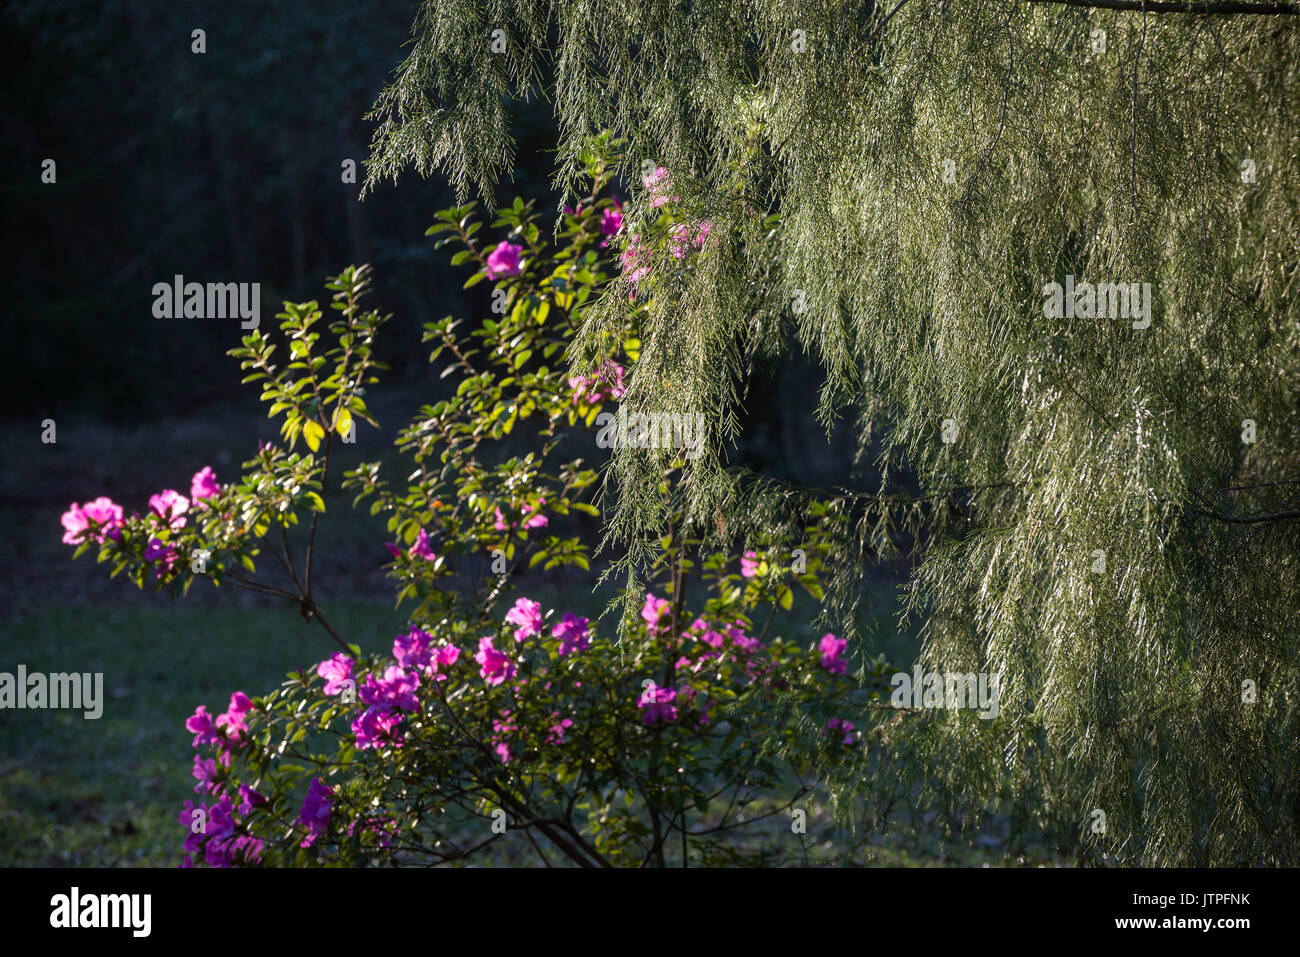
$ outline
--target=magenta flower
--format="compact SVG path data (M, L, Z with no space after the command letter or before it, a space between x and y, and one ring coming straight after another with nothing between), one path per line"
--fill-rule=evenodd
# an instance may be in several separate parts
M433 662L433 653L431 647L432 636L414 625L407 634L396 637L393 644L393 656L401 666L408 668L428 668Z
M173 570L177 557L176 547L168 545L156 537L151 537L143 552L143 559L148 563L158 562L156 577L160 579Z
M546 527L549 521L546 516L539 514L540 509L546 502L545 498L539 498L537 508L526 507L523 514L520 527L526 529ZM500 508L495 508L495 514L494 529L498 531L504 531L508 528Z
M525 597L520 597L504 618L506 622L517 626L514 635L516 642L522 642L527 638L541 633L543 617L540 604Z
M753 577L758 573L759 564L755 551L749 550L744 553L740 563L740 570L742 577L749 578Z
M841 735L840 743L844 745L853 745L856 740L854 724L846 719L832 718L828 721L825 735Z
M623 223L623 216L621 210L621 204L615 199L613 208L606 208L603 213L600 225L600 230L603 235L608 236L616 235L621 230Z
M502 240L489 254L486 261L485 272L488 278L494 280L505 277L519 275L521 271L521 261L522 247Z
M317 778L313 778L297 822L308 830L308 836L300 843L300 847L309 847L327 830L332 810L333 790Z
M452 666L458 661L461 651L459 647L452 645L445 645L438 648L435 657L435 664L437 668L446 668Z
M667 194L669 177L668 171L664 167L660 166L650 173L643 177L643 184L650 193L651 207L657 209L665 205L670 199ZM680 197L670 197L673 202L677 201Z
M384 544L385 549L391 554L393 558L399 558L402 554L400 547L395 543L389 542Z
M206 466L192 477L190 498L197 504L201 500L217 496L222 490L211 467Z
M838 638L833 633L828 633L820 640L818 648L821 654L820 665L832 675L842 675L847 671L848 661L840 656L847 646L847 640Z
M638 235L631 235L628 240L627 246L620 256L621 265L627 280L630 284L634 285L644 279L650 272L649 253L640 243Z
M375 705L368 708L352 722L351 729L355 737L358 750L377 749L385 745L401 747L405 739L398 730L402 720L402 714L395 709L384 705Z
M332 653L330 658L317 665L316 673L325 680L324 695L333 696L341 693L348 684L353 682L353 660L347 655L340 652Z
M197 793L217 793L218 787L216 783L217 771L215 759L202 759L198 754L194 755L192 775L199 782L193 790Z
M762 644L759 639L746 635L743 629L743 622L737 620L727 631L727 636L731 641L734 647L744 652L752 654L762 649Z
M358 696L364 704L399 708L406 711L417 711L419 706L415 692L419 684L418 673L407 671L399 665L389 665L382 678L377 680L373 674L368 676L358 691Z
M480 676L484 678L490 686L500 685L505 681L513 678L516 672L516 665L504 654L494 648L494 637L482 637L479 642L479 650L475 656L475 660L480 664Z
M215 725L205 706L199 705L191 717L186 720L185 724L186 730L195 735L191 746L196 747L218 743L219 737Z
M232 695L227 711L216 718L216 726L225 728L227 737L232 741L237 743L241 741L248 729L245 720L247 713L253 709L253 702L247 695L238 691Z
M108 498L102 496L83 505L71 504L70 509L61 516L61 523L65 530L62 540L64 544L80 544L93 523L100 527L93 535L95 541L103 542L106 537L117 541L120 537L119 529L123 526L123 509Z
M184 516L190 505L190 499L171 489L165 489L161 493L151 496L149 504L152 513L156 515L172 528L180 528L185 526L187 521Z
M569 376L568 383L574 390L573 403L577 404L584 401L590 404L595 404L607 399L618 399L626 392L624 379L626 371L623 366L606 359L593 376Z
M241 783L238 788L241 801L239 808L240 814L246 816L251 812L254 807L259 806L266 803L266 798L245 783Z
M418 533L415 541L409 551L411 559L423 559L429 561L435 561L437 557L430 546L429 538L425 529L421 528Z
M644 724L651 725L661 720L671 722L677 720L677 709L673 702L676 697L676 691L669 689L663 689L651 684L645 690L638 700L638 707L646 709L643 719Z
M548 744L561 744L565 743L567 730L573 726L573 721L569 718L565 718L550 726L545 741Z
M575 651L586 651L589 645L588 618L576 616L572 613L566 612L561 621L552 629L552 636L561 639L561 646L559 650L559 656L563 657Z
M668 601L656 598L652 594L647 593L641 616L646 623L648 633L652 636L658 634L661 629L660 621L663 616L669 612L670 608Z

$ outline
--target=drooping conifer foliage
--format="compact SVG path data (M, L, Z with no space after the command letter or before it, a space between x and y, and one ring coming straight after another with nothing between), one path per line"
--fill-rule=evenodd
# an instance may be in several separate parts
M1043 826L1108 861L1173 864L1297 862L1300 845L1296 695L1300 695L1300 312L1296 254L1300 227L1300 5L1269 3L695 0L500 2L444 0L420 4L410 54L378 102L368 190L405 170L446 173L462 191L490 191L512 169L511 115L553 107L560 127L555 180L566 187L617 139L623 179L636 190L624 238L637 262L666 264L633 282L628 269L592 309L574 348L591 347L635 316L643 343L624 401L636 409L704 412L707 447L669 491L651 451L619 449L606 477L613 505L607 532L634 573L675 511L711 534L798 547L787 535L814 500L849 519L827 615L851 618L854 589L869 562L910 557L909 610L922 631L927 669L1003 673L1002 715L990 722L959 711L900 716L895 741L922 788L936 783L955 820L1010 800L1018 824ZM820 360L819 419L856 422L865 467L882 475L879 495L795 488L739 468L728 458L755 365L801 349ZM709 224L709 242L683 267L655 218L665 202L683 219Z

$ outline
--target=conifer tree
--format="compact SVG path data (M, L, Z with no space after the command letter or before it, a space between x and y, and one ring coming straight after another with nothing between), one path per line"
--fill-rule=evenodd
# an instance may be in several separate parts
M577 350L636 329L642 348L624 401L636 409L705 412L708 447L667 490L652 452L620 449L609 466L610 536L635 574L672 515L724 541L784 543L815 500L843 519L840 564L825 614L848 622L866 562L911 559L907 608L921 629L925 669L1003 674L999 719L954 712L897 715L891 740L922 787L946 804L956 825L1008 801L1017 825L1053 833L1099 860L1152 864L1296 864L1300 852L1300 307L1296 265L1300 222L1300 5L1290 3L1043 0L849 2L774 0L570 0L564 3L444 0L420 3L409 54L378 102L368 189L408 168L487 196L512 167L511 111L553 108L559 128L555 183L572 188L593 158L610 158L635 190L625 229L656 268L653 283L622 277L587 312ZM879 493L798 488L745 470L729 459L754 369L800 349L819 360L818 419L855 422L864 468L880 472ZM671 236L656 234L652 209L665 185L683 216L711 226L709 240L687 268L671 268Z

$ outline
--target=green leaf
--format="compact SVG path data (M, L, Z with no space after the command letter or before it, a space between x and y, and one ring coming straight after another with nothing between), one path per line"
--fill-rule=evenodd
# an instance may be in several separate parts
M307 420L303 425L302 431L304 440L308 446L313 452L317 451L325 434L323 427L314 420Z

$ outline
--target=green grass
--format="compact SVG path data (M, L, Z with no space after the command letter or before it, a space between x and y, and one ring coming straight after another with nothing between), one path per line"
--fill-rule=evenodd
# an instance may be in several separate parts
M234 609L177 605L152 608L55 607L0 624L0 645L6 649L5 671L25 663L29 672L74 671L104 673L103 717L87 721L78 710L0 711L0 861L6 865L167 866L179 863L184 832L177 821L184 799L193 798L192 751L184 722L198 704L220 713L235 689L257 696L273 688L286 672L323 660L335 646L323 629L300 620L289 608ZM389 604L347 599L330 604L331 624L368 651L388 647L402 620Z

